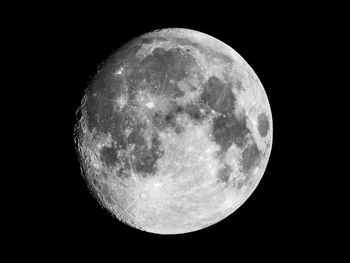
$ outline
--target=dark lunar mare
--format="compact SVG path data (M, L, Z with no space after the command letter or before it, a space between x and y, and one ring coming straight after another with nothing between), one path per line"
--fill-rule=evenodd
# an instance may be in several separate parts
M233 87L242 84L235 82L236 83L224 82L212 75L203 85L202 101L208 105L213 110L218 113L213 120L212 133L214 140L220 147L220 154L224 153L234 144L239 148L243 150L241 163L242 171L246 176L242 182L235 182L240 187L248 181L251 175L252 170L259 163L261 153L252 137L251 132L247 127L247 116L243 114L239 115L234 114L236 99L232 91ZM229 176L232 171L229 166L226 166L218 172L218 179L222 182L227 183Z
M130 153L132 157L132 161L134 170L144 176L147 175L154 174L156 171L156 163L157 159L163 155L163 153L160 149L160 141L157 133L155 132L152 133L151 143L151 147L149 149L144 135L144 131L147 124L139 122L134 127L131 133L128 137L128 145L130 146L134 145Z
M205 103L202 101L201 101L194 103L190 103L185 106L184 111L194 122L201 123L205 120L209 118L211 115L211 110L209 106Z
M202 96L203 101L207 103L211 108L217 112L221 113L225 113L230 112L234 109L234 105L236 101L236 99L232 91L232 83L223 82L215 76L211 76L208 81L203 84L203 88L204 88Z
M214 139L217 144L221 146L222 151L225 152L231 147L233 143L238 147L241 148L243 147L246 141L246 137L250 132L246 125L246 116L238 117L232 113L228 113L219 116L214 119L213 126L213 133Z
M136 172L145 177L146 176L153 175L157 172L157 168L156 163L158 159L162 156L163 156L164 152L160 150L160 141L158 137L158 135L154 134L152 138L152 143L150 149L148 149L144 146L140 146L135 149L132 154L136 157L133 162L134 164L134 168Z
M255 141L251 141L253 142L251 144L247 144L245 148L242 153L242 169L243 173L247 173L249 172L259 164L261 156L261 151L259 150Z
M228 82L224 82L212 75L203 85L202 101L208 105L212 109L219 114L214 118L213 125L213 134L215 142L220 145L223 152L227 151L232 145L234 143L240 148L244 146L246 136L249 132L249 130L246 126L246 116L236 116L233 112L235 108L236 99L232 91L233 83Z
M167 98L178 98L184 96L184 92L176 86L176 81L180 81L189 76L188 70L196 64L195 58L190 55L177 48L166 50L163 48L155 48L152 52L136 64L133 67L132 73L128 77L133 87L139 87L142 81L146 79L149 88L152 93L162 95Z
M226 184L227 184L230 176L233 171L231 167L225 164L223 168L219 170L217 176L220 182L222 182Z
M155 112L152 117L154 126L158 131L162 131L167 128L171 128L172 129L177 133L179 134L183 131L183 127L180 127L176 120L177 115L184 112L184 110L182 106L175 103L167 112L163 112L159 111Z
M111 147L103 147L100 151L100 155L102 160L108 168L109 167L114 166L118 160L117 149L116 149L113 144Z
M210 118L210 108L206 104L198 102L200 103L191 103L184 105L180 105L175 102L171 108L165 113L159 111L154 113L153 118L153 122L156 128L161 131L167 128L171 128L178 134L184 131L184 127L180 127L176 122L176 118L179 114L183 114L188 116L194 123L201 124L206 119Z
M242 158L240 163L241 167L241 170L244 175L244 177L240 179L234 180L232 186L236 187L238 189L242 188L245 185L250 181L253 175L253 169L259 165L262 157L262 152L259 150L255 141L249 141L251 142L246 144L242 153Z
M261 137L265 137L267 134L269 130L269 125L270 127L269 121L265 113L262 113L258 115L258 129L261 136Z

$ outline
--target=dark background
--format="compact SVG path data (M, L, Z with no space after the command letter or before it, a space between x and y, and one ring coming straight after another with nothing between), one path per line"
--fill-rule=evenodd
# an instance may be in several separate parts
M46 250L61 248L92 253L103 253L107 251L127 251L133 255L141 251L159 251L171 253L175 247L179 249L178 256L188 252L202 254L237 253L251 249L247 256L253 256L255 247L263 247L266 253L282 252L290 257L299 253L295 251L310 251L311 245L325 234L325 224L315 219L320 203L326 202L325 197L316 194L319 190L314 182L317 175L313 168L314 163L322 163L321 157L315 157L315 147L319 138L312 132L319 119L313 118L319 111L314 94L315 84L312 80L316 73L313 65L317 62L320 40L324 39L329 25L326 18L315 8L308 9L285 6L275 7L268 12L231 8L232 12L225 12L226 6L217 11L215 6L206 10L180 8L168 6L166 11L145 11L140 7L119 10L109 15L106 11L86 13L81 9L74 11L57 12L52 8L41 14L40 18L32 18L30 27L21 36L28 45L33 62L28 64L36 73L31 77L40 84L31 86L31 96L36 97L32 107L34 118L30 118L24 123L39 140L35 141L29 159L38 159L40 165L28 169L28 173L36 175L39 179L35 182L39 191L34 191L33 196L38 197L32 207L27 207L29 218L24 225L33 232ZM182 27L204 32L226 43L238 52L256 72L266 91L272 111L274 132L272 151L266 171L260 183L249 199L232 215L218 223L200 231L181 235L165 236L139 231L121 223L100 206L88 189L82 176L74 145L73 129L76 121L75 113L80 105L83 93L101 63L124 43L144 33L167 27Z

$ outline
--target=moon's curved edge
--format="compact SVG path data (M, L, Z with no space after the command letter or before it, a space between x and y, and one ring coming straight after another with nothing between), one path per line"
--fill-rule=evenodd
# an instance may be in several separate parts
M211 36L201 32L188 29L180 28L171 28L154 31L146 35L153 36L165 37L171 39L182 37L201 44L201 45L211 49L219 49L223 53L231 57L235 61L239 62L239 64L243 66L247 72L250 72L251 76L253 76L264 95L267 98L266 92L260 80L257 75L254 71L244 59L232 48L223 42ZM265 106L268 108L270 117L270 127L271 131L270 136L270 146L265 156L266 161L263 166L260 172L261 175L257 176L257 181L244 199L242 199L240 203L223 217L216 222L211 222L208 226L214 224L221 220L225 218L239 208L248 198L257 186L265 170L270 156L272 145L272 135L273 127L271 110L270 105L268 99ZM186 233L195 231L199 229L182 232L182 231L173 234ZM165 234L170 234L172 233L162 233ZM157 231L150 231L155 233ZM206 225L203 228L207 227Z

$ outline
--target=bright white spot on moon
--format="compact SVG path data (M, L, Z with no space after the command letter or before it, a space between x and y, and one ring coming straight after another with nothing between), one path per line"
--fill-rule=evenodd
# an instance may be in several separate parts
M155 105L154 105L153 101L150 101L146 103L146 106L149 108L154 108Z

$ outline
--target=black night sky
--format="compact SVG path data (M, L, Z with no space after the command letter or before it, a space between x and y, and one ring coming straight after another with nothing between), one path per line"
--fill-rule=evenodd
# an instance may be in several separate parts
M40 102L33 106L36 116L35 122L40 123L40 142L33 151L40 153L40 167L36 173L40 178L38 184L40 192L32 219L28 221L28 228L33 227L36 233L54 246L82 247L96 245L98 254L101 248L110 251L137 248L177 247L186 251L204 253L211 250L234 253L236 247L268 246L289 251L292 240L298 239L302 248L319 234L318 228L310 215L315 209L317 195L310 192L310 177L315 177L309 164L316 161L310 148L317 143L305 138L314 125L307 117L316 113L317 109L310 105L310 85L309 74L311 61L316 57L313 39L318 35L321 25L310 21L308 15L302 12L297 15L288 13L284 8L270 15L261 14L255 18L230 14L197 15L184 11L179 15L169 14L156 15L144 13L119 12L113 17L102 15L100 19L93 15L70 13L60 15L45 13L40 21L35 21L31 31L25 34L36 52L41 52L39 78L44 85L36 90L36 95ZM196 232L174 236L163 236L140 231L123 224L101 207L89 191L83 178L74 145L73 131L76 120L75 114L80 104L83 93L101 63L124 43L144 33L167 27L188 28L206 33L226 43L239 53L255 71L266 90L272 111L274 132L272 151L267 169L260 183L249 199L229 217L210 227ZM39 41L31 41L38 34ZM28 127L33 124L28 121Z

